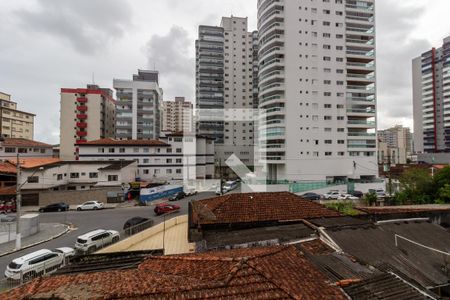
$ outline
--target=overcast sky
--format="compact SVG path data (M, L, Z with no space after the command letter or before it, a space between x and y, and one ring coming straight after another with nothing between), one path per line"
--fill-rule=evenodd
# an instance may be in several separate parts
M0 90L9 94L19 103L19 109L37 114L34 139L51 143L59 143L59 92L61 87L83 87L92 81L93 73L95 83L105 87L112 87L112 78L129 79L138 68L157 68L160 72L160 82L165 94L165 100L171 100L175 96L184 96L193 100L195 84L195 49L194 45L198 24L219 25L221 16L249 16L250 30L256 29L256 0L28 0L0 0ZM378 101L379 115L379 127L384 128L397 124L412 126L411 59L434 46L440 46L444 37L450 34L450 2L446 0L377 0Z

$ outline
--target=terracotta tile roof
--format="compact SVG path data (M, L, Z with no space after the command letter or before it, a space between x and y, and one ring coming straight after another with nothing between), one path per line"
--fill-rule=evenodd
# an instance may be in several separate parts
M49 144L44 143L23 138L4 138L6 139L0 143L4 146L9 146L14 147L12 146L19 147L41 147L52 148L53 146Z
M0 162L0 173L5 174L16 174L16 167L15 165L8 162Z
M193 208L193 222L199 224L222 224L277 221L291 221L305 219L340 216L339 212L326 208L321 205L302 198L294 194L287 192L269 192L267 193L238 193L192 202Z
M137 269L129 270L119 270L71 275L56 275L35 280L23 286L2 294L0 298L9 299L159 299L204 299L208 298L229 299L334 299L339 300L347 299L342 291L331 283L293 246L286 247L252 248L184 255L159 257L150 257L139 265Z
M162 141L156 140L120 140L109 138L104 138L106 139L101 139L87 142L79 144L79 146L162 146L162 147L166 146L166 147L170 146L170 145Z
M20 158L20 163L21 167L25 169L34 168L40 167L57 163L58 163L62 161L58 158L33 158L29 157L31 158ZM16 164L16 160L14 159L11 159L7 161L15 166Z

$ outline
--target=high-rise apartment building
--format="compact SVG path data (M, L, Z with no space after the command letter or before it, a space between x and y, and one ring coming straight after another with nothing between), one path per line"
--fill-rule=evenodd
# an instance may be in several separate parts
M61 88L60 115L60 158L63 160L74 160L77 155L77 149L75 145L98 139L115 137L115 102L112 90L107 88L100 88L99 86L90 84L85 88L75 88L77 89L65 88Z
M215 146L216 158L223 161L233 154L248 166L253 166L255 135L254 124L251 119L245 120L241 119L233 120L230 115L237 114L246 114L241 111L256 108L258 103L257 92L257 60L255 56L257 48L257 32L248 32L248 18L232 17L223 17L219 27L199 26L199 38L196 42L197 58L196 109L225 109L225 120L216 122L198 122L197 127L198 133L215 137L216 141Z
M157 71L143 70L138 70L138 74L133 75L133 80L128 80L114 79L113 86L116 91L117 102L116 105L116 138L121 139L158 139L160 132L160 102L162 101L163 91L159 86L159 74Z
M387 147L394 148L400 148L405 149L405 152L411 154L413 153L413 142L411 133L410 128L399 125L383 130L379 130L377 134L380 141L387 144Z
M416 153L427 153L450 152L450 37L446 37L443 42L443 46L439 48L433 48L413 60L413 96L414 118L414 140Z
M34 134L34 114L18 110L16 102L11 101L11 95L1 92L0 93L0 135L4 137L15 138L23 138L33 140Z
M175 97L175 101L163 101L161 111L162 131L177 132L194 133L193 118L193 106L191 102L185 101L185 97Z
M375 65L375 19L374 0L318 0L314 1L306 0L299 1L281 0L258 0L259 59L259 107L262 112L260 115L259 136L262 163L266 165L267 179L274 181L280 180L299 181L333 181L349 179L372 179L378 176L377 160Z

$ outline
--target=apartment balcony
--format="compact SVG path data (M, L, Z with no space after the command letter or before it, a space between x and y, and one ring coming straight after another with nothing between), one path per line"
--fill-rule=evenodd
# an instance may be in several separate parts
M261 157L260 160L262 163L273 164L285 164L286 162L285 156L284 155L282 156L271 156Z
M80 144L85 143L88 141L85 139L78 139L77 141L76 139L76 144Z
M88 107L83 105L81 106L77 106L76 109L81 112L86 112L88 109Z
M260 53L259 56L259 61L263 61L268 59L271 56L278 55L283 55L284 53L285 48L284 47L275 45L275 46L271 48L267 48L268 50L263 53Z
M353 108L347 109L347 116L356 116L361 117L359 116L368 117L375 117L376 111L374 108L368 107L366 108Z
M86 137L88 133L85 131L77 131L76 134L77 136L82 137Z
M259 92L259 98L262 99L267 98L264 96L279 95L283 95L284 97L284 93L285 85L282 83L276 82L271 84L265 85L260 85Z
M363 74L347 73L347 80L349 81L366 83L371 84L369 83L374 83L376 79L374 74Z
M375 88L374 86L358 85L347 85L347 92L350 93L370 94L371 94L375 93Z
M265 109L261 108L263 112L259 115L259 118L260 120L268 117L280 115L285 115L285 108L283 107L275 107L271 108Z
M375 45L374 39L363 39L351 38L347 37L346 40L346 45L350 47L361 47L373 49Z
M366 61L351 60L351 61L348 60L346 65L348 70L359 70L375 71L375 64L373 61L373 60L368 62ZM365 57L364 57L365 59L367 58Z
M277 19L284 18L284 9L282 5L279 5L275 4L273 5L268 7L264 12L260 12L258 18L258 28L263 28L266 24L271 22L272 21Z
M355 140L357 139L359 140L376 139L377 137L376 133L358 132L350 132L346 135L350 138L349 139Z
M76 117L77 119L84 120L88 118L88 115L86 114L77 114Z
M363 119L359 120L348 120L347 123L347 127L350 128L355 128L368 129L375 128L376 124L376 122L374 121L370 121Z
M347 13L346 17L346 21L359 24L365 25L369 25L374 23L375 19L373 15L373 13L361 14L355 14Z
M345 6L347 11L352 12L356 12L356 13L360 12L367 13L373 13L374 11L374 5L369 4L363 5L357 5L355 0L355 4L346 4Z
M75 100L77 100L77 102L82 103L87 103L88 101L89 100L85 97L79 97Z
M76 125L76 127L81 128L87 128L88 124L85 122L77 122Z
M347 50L346 53L347 57L350 58L355 58L361 60L365 60L368 62L375 59L375 51L373 50L368 51L366 50Z
M284 59L280 58L275 58L277 59L273 59L264 64L265 65L260 66L259 73L261 75L266 71L268 70L280 68L284 68Z
M258 17L268 11L268 9L272 8L275 6L283 4L281 0L267 0L265 1L261 1L261 3L259 3L258 8L259 13Z
M284 103L286 102L284 95L284 93L282 94L281 93L268 97L264 97L266 98L259 97L259 107L263 109L268 106L274 106L278 104L282 104L284 107Z

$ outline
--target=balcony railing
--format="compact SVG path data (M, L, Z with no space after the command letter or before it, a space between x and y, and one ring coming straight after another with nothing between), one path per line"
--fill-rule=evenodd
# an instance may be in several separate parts
M88 110L88 107L83 105L84 106L78 106L76 107L78 111L85 112Z
M84 122L77 122L76 125L78 128L87 128L88 124Z
M85 97L78 97L77 100L77 102L82 103L87 103L88 101L89 100Z
M77 114L76 117L78 119L87 119L88 116L85 114Z
M83 137L87 136L87 132L83 131L78 131L77 134L78 135L76 136Z

